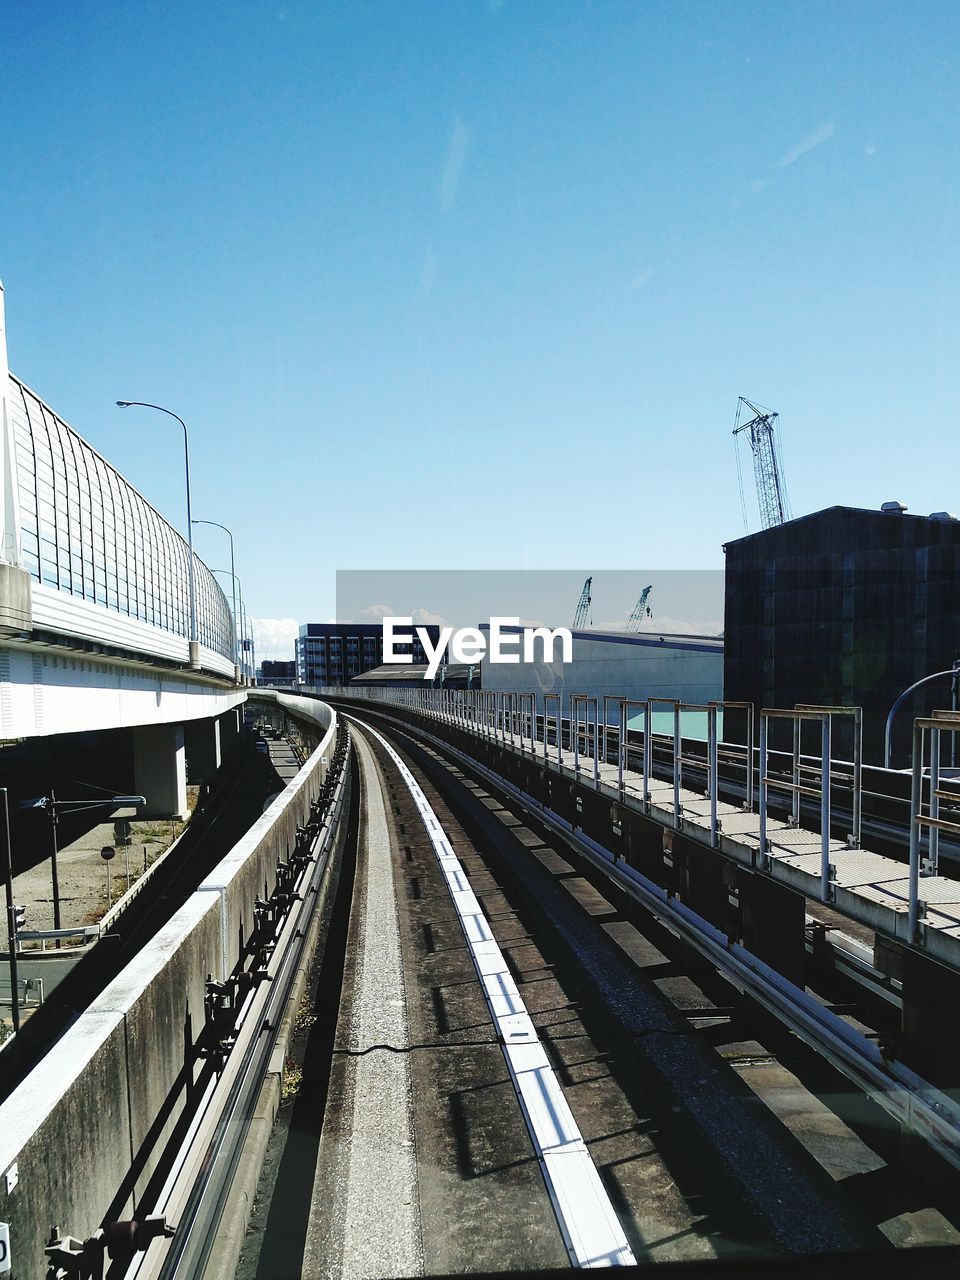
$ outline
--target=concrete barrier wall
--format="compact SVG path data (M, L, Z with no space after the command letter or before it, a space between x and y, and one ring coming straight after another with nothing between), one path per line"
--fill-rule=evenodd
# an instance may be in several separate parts
M204 1026L205 981L208 974L217 974L222 966L220 913L217 904L195 893L184 907L108 989L118 1011L124 1013L128 1062L126 1090L130 1115L131 1153L145 1153L131 1180L134 1198L128 1208L134 1209L158 1163L166 1141L184 1109L187 1079L192 1084L199 1074L201 1063L194 1061L190 1051Z
M10 1224L12 1266L18 1280L43 1280L46 1269L43 1247L54 1224L79 1239L91 1235L103 1222L131 1217L187 1102L187 1085L200 1074L192 1050L204 1026L205 981L209 972L219 978L233 970L253 921L253 898L273 892L278 858L286 859L294 846L297 824L304 824L333 754L336 719L330 708L316 702L312 719L326 731L319 747L265 814L140 954L109 985L0 1108L0 1220Z
M325 778L332 753L333 711L324 703L313 703L276 693L270 698L259 692L252 699L262 698L326 731L326 736L306 765L227 856L199 886L199 891L217 894L221 902L223 915L222 969L221 980L236 966L245 939L249 936L253 923L254 904L257 898L268 898L275 888L277 858L287 860L295 847L297 827L307 824L310 801ZM308 769L317 784L309 793L297 783Z

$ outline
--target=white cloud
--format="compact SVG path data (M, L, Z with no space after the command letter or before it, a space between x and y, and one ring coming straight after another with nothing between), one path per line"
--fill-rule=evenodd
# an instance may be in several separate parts
M692 622L684 619L655 616L651 618L645 617L639 626L638 633L660 635L694 635L711 637L721 635L723 628L722 622L711 620ZM600 630L621 631L626 630L627 618L622 618L616 621L596 623L594 629Z
M358 619L364 621L380 621L383 617L390 616L396 616L396 612L392 606L387 604L380 603L368 606L360 610L358 615Z
M651 268L644 271L632 281L631 288L635 290L643 288L653 277L655 273Z
M414 625L435 625L444 626L448 625L445 618L437 614L421 608L417 608L412 611L412 617Z
M835 132L835 126L832 122L821 125L792 147L777 163L776 167L781 168L791 165L808 152L831 138Z
M422 608L416 608L407 613L400 613L389 604L377 603L361 609L358 614L358 621L371 622L380 622L384 617L411 616L414 625L447 625L446 619L437 614Z
M293 618L274 619L250 618L258 662L264 659L272 660L291 661L294 657L294 641L298 633L300 624Z
M722 621L710 620L693 622L683 619L653 616L653 618L645 618L638 629L642 633L669 634L690 634L704 636L719 636L723 630L723 625Z
M455 201L463 169L469 137L469 133L458 114L454 119L440 187L440 200L442 211L447 212L452 208Z

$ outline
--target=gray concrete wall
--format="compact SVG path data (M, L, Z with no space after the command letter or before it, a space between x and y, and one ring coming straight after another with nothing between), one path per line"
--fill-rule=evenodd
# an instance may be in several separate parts
M204 1028L205 976L229 973L239 954L239 930L252 924L252 896L274 887L276 861L292 849L297 823L304 820L325 772L324 755L332 756L333 715L327 707L315 714L329 725L326 739L276 802L201 888L106 989L0 1108L0 1220L10 1223L12 1264L19 1280L43 1280L46 1271L43 1247L53 1224L79 1239L91 1235L104 1221L130 1216L186 1103L182 1074L188 1052ZM19 1182L9 1193L2 1175L15 1166ZM172 1098L169 1113L161 1120L161 1111ZM130 1176L133 1161L140 1165L136 1177Z
M130 1135L126 1091L122 1086L129 1072L123 1014L91 1009L44 1059L43 1072L32 1074L0 1109L0 1167L5 1175L15 1166L19 1180L11 1194L6 1192L6 1179L0 1176L0 1219L10 1224L12 1267L19 1280L41 1280L45 1273L43 1250L51 1225L61 1221L54 1206L63 1206L74 1222L96 1224L105 1211L104 1188L121 1186L130 1164Z
M220 916L215 903L199 901L195 894L167 927L158 934L145 957L144 972L138 972L135 961L113 985L115 999L124 1011L128 1059L127 1089L133 1153L143 1149L159 1112L173 1093L175 1100L165 1124L150 1138L149 1150L134 1183L138 1201L155 1169L166 1140L183 1111L187 1099L185 1090L178 1088L178 1079L185 1066L187 1048L193 1045L204 1026L205 979L208 973L217 973L222 962ZM193 1064L189 1074L191 1081L199 1075L199 1064Z
M229 973L237 963L242 945L252 928L254 904L258 897L268 898L276 885L277 858L288 859L295 846L297 826L305 825L309 815L310 799L326 776L332 752L321 745L293 781L199 887L200 891L219 894L223 904L223 974ZM286 712L309 720L330 733L334 715L326 704L275 693L274 698ZM309 792L303 783L308 773L316 785Z

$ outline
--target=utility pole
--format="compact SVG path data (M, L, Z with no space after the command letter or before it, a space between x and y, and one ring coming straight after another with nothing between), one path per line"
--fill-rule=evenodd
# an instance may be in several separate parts
M3 799L4 874L7 916L8 921L7 926L11 991L14 1032L19 1032L20 1024L17 959L17 934L13 893L12 868L12 852L10 832L8 790L0 787Z

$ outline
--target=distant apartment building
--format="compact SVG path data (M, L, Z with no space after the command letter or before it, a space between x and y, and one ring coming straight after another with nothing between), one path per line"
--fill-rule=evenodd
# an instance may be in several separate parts
M301 625L295 644L297 682L310 686L344 685L352 679L383 664L383 632L380 623L326 623ZM415 636L412 646L395 645L399 652L411 652L413 663L426 663L427 657L420 640ZM425 628L433 645L439 640L439 626L432 625Z

